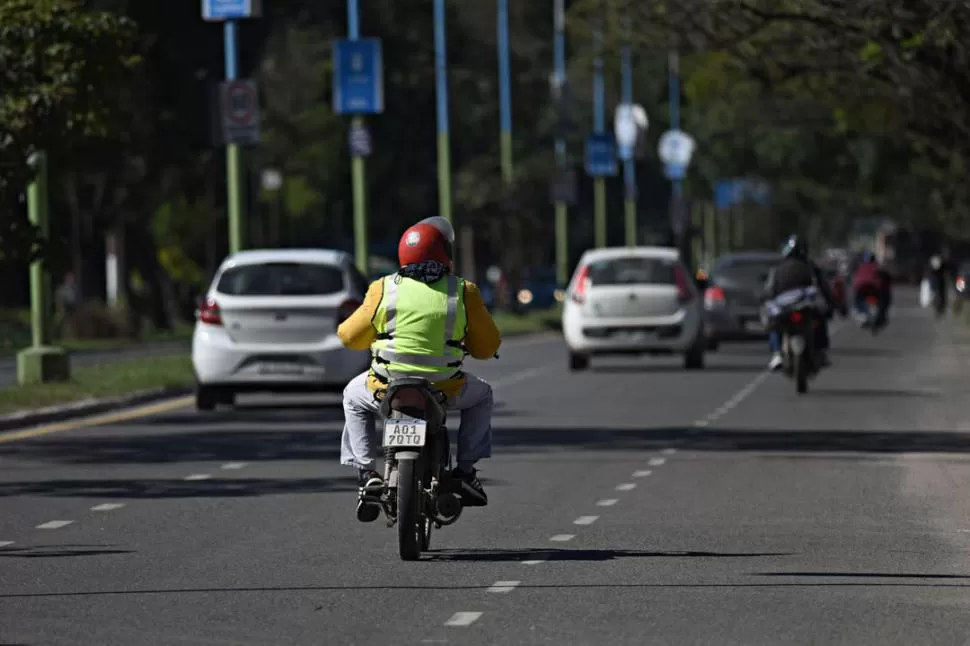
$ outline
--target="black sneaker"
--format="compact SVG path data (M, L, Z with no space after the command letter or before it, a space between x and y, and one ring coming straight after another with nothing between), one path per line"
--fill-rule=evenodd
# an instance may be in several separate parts
M482 507L487 505L488 499L481 483L477 477L477 471L473 469L470 473L463 472L456 468L452 471L452 477L458 479L461 483L461 489L462 505L466 507Z
M364 500L365 495L369 497L379 497L383 484L383 480L379 474L373 470L363 469L358 473L359 493L357 508L357 517L360 522L373 522L379 517L381 510L380 505L374 502Z

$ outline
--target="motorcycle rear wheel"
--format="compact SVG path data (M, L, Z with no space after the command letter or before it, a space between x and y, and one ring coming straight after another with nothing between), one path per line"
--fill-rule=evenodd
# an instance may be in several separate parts
M405 561L414 561L419 559L422 551L422 545L425 541L424 520L421 512L418 471L416 460L400 460L397 465L398 473L397 502L397 520L400 558ZM428 532L428 541L431 533Z

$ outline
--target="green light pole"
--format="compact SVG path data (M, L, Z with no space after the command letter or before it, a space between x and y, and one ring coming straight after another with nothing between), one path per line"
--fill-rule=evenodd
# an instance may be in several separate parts
M448 109L446 22L445 0L434 0L434 26L437 132L439 214L454 225L452 209L449 118Z
M70 378L70 363L69 356L64 349L51 346L50 316L51 312L51 283L49 275L41 260L35 260L30 267L31 317L32 346L21 351L17 356L17 367L18 381L21 385L65 381ZM30 164L36 173L27 190L28 212L29 220L38 230L42 238L46 240L49 235L49 208L48 159L45 152L37 152L30 157Z

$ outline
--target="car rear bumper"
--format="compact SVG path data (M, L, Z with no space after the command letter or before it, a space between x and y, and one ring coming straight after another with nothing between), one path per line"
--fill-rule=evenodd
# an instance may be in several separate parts
M570 351L587 354L640 353L684 353L696 343L702 332L696 316L679 316L654 319L590 319L580 320L564 326L564 335Z
M197 382L206 385L232 386L241 390L267 390L278 391L341 387L368 368L370 360L369 352L348 350L337 341L315 346L292 346L278 345L240 346L227 343L216 334L197 331L193 338L192 359Z

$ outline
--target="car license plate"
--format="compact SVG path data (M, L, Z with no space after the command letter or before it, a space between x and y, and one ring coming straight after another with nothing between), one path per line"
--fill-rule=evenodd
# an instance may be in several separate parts
M427 422L423 420L409 419L394 419L385 421L383 446L388 447L421 447L425 445L427 428Z
M259 367L259 373L269 375L302 375L304 372L304 366L298 364L284 363L262 363Z
M764 331L764 325L758 320L749 320L744 323L744 327L746 331L755 333Z

